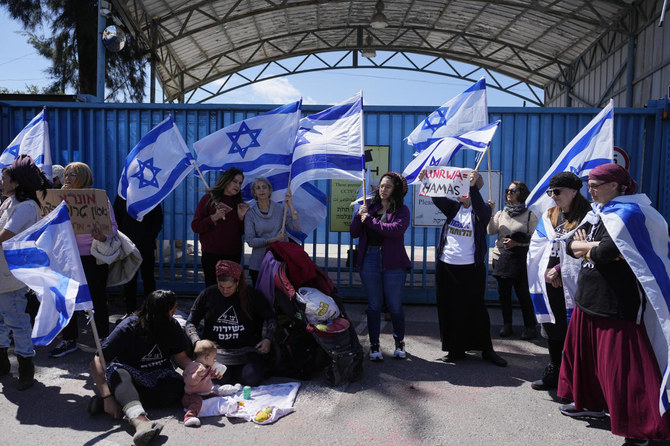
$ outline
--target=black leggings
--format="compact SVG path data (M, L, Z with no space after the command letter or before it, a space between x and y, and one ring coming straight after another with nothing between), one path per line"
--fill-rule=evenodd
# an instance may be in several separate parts
M240 383L243 385L254 386L258 386L263 380L265 373L265 367L262 356L258 354L249 354L249 362L238 365L226 365L227 369L221 379L222 382L231 384Z
M97 265L96 258L91 255L81 256L80 257L91 296L94 312L94 319L100 339L106 338L109 334L109 313L107 303L106 288L108 272L108 264ZM62 331L62 336L64 340L76 340L78 337L78 330L77 313L75 312L67 325Z
M498 290L504 324L512 324L512 290L513 288L521 306L524 324L525 328L535 328L537 323L533 305L529 290L528 280L525 271L523 277L517 278L496 277L498 286Z
M129 403L135 401L140 401L144 407L164 407L177 404L181 404L181 399L184 393L184 384L183 380L175 377L167 377L159 380L156 386L149 388L137 385L133 381L131 376L128 371L122 368L118 368L115 372L111 374L109 385L114 397L121 407L125 407Z

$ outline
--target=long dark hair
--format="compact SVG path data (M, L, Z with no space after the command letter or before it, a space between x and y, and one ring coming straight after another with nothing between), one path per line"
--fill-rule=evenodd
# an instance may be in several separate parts
M226 187L237 175L241 175L244 177L243 171L235 167L231 167L222 173L214 186L205 191L210 195L210 202L216 203L221 201ZM233 197L234 204L238 204L242 202L242 196L241 191Z
M403 206L404 202L403 202L405 193L404 188L404 184L399 174L392 175L387 173L380 178L379 183L385 178L389 178L393 184L393 190L391 195L389 198L390 208L391 212L395 212L395 211ZM377 188L374 193L374 196L372 200L373 204L379 203L381 202L381 198L379 194L379 188Z
M41 191L43 199L46 195L46 191L50 186L50 184L43 172L36 169L36 172L39 172L39 180L40 184L37 189L21 180L15 173L14 169L11 165L2 169L2 173L8 176L12 182L17 183L17 186L14 191L14 197L19 203L30 199L39 205L40 203L37 196L37 191Z
M155 290L147 296L143 304L138 313L139 321L140 326L143 328L148 339L159 340L167 335L171 319L170 312L174 307L177 302L177 296L173 291L167 290Z
M577 227L586 214L591 210L591 203L578 191L571 203L569 211L566 214L566 220L564 226L565 230L569 231ZM559 216L562 213L558 205L548 210L548 215L551 222L552 226L557 227Z

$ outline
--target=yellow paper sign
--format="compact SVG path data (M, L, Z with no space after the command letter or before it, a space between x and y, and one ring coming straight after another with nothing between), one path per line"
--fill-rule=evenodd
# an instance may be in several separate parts
M91 233L93 227L97 227L105 235L112 235L112 227L109 202L105 191L97 189L48 189L45 198L40 200L40 205L43 217L56 208L62 201L66 202L72 225L75 234L80 234ZM41 198L41 194L38 194L38 198Z

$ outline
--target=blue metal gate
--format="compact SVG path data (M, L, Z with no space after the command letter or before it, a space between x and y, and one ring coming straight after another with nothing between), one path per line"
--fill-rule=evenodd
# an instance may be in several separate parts
M222 127L273 108L267 105L88 104L11 102L0 104L0 147L6 147L14 136L46 105L48 112L53 163L64 165L72 161L81 161L90 165L94 174L94 187L105 189L113 201L125 157L141 137L169 114L173 116L188 145ZM490 120L500 119L502 123L491 147L491 169L501 171L503 186L518 178L532 187L545 172L562 149L599 111L594 109L508 108L490 107ZM641 191L647 194L666 219L670 216L670 193L666 178L669 171L670 127L667 101L652 101L646 109L615 109L615 144L627 152L631 160L631 173L640 183ZM160 241L157 267L158 285L184 293L196 294L203 286L197 252L197 235L190 230L190 221L204 187L193 175L164 201L165 222ZM365 107L365 145L389 146L390 170L401 171L411 161L413 150L403 139L433 109L428 107L387 107ZM353 268L345 266L346 250L337 247L352 247L349 233L329 232L328 219L306 240L306 248L318 264L331 274L342 294L351 297L363 296ZM404 237L415 267L410 273L406 302L425 303L434 302L433 280L435 243L440 229L411 226ZM474 166L474 154L463 151L456 155L455 165ZM330 196L330 182L318 181L316 185ZM304 113L319 111L326 107L304 106ZM218 174L206 174L209 183L213 184Z

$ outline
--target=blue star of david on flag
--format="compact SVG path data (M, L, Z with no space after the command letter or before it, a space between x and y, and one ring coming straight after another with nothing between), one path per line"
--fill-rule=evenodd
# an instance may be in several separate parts
M310 128L300 127L298 131L296 137L295 147L305 144L311 143L310 142L305 136L306 133L310 132ZM319 133L320 134L319 132L314 131L315 133Z
M442 158L437 158L431 157L431 161L429 162L429 166L439 166Z
M449 107L441 107L434 112L439 116L430 116L426 119L424 121L422 129L428 129L434 133L437 129L445 125L447 120L447 114L449 110Z
M249 148L256 147L261 147L257 139L263 129L250 129L244 120L236 132L226 132L232 143L231 147L228 153L230 154L239 153L242 158L244 158ZM240 145L240 138L244 135L248 135L251 141L245 146Z
M162 169L153 166L154 158L150 158L144 161L137 159L139 170L134 174L130 177L138 178L139 182L138 188L141 189L145 187L152 186L159 189L159 184L156 176ZM144 175L146 169L153 176L149 181Z

